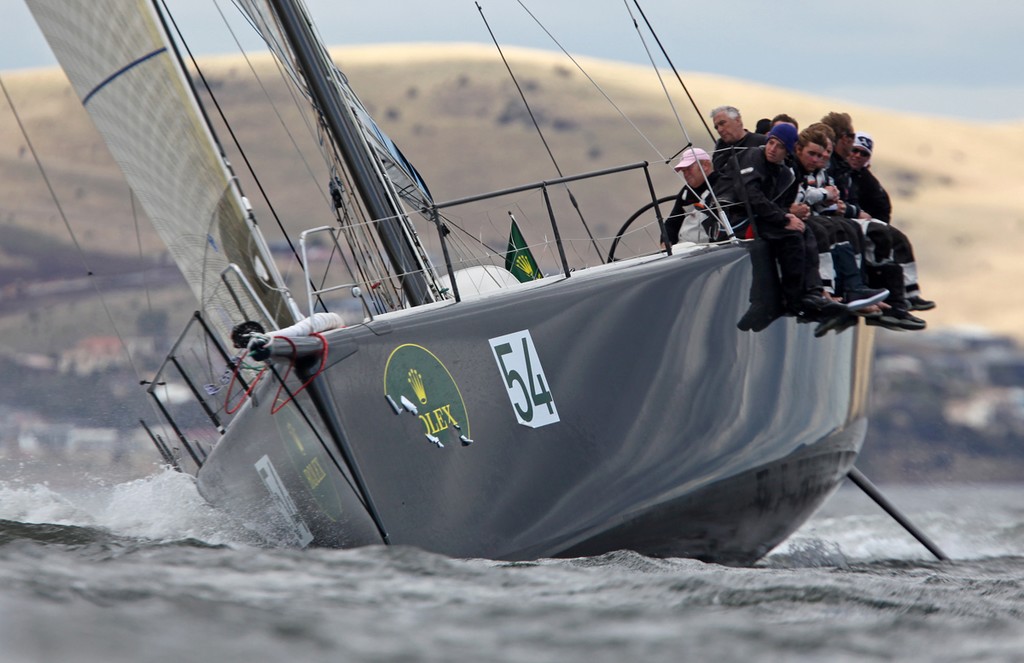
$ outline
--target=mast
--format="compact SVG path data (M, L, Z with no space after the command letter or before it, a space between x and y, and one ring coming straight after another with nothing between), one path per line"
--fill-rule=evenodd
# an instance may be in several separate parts
M374 222L387 255L398 274L404 291L411 305L418 305L433 301L428 283L402 231L400 218L404 213L393 205L382 186L372 158L364 148L351 114L346 111L345 103L326 75L315 46L317 42L308 23L293 0L269 0L308 84L310 93L342 155L358 193Z

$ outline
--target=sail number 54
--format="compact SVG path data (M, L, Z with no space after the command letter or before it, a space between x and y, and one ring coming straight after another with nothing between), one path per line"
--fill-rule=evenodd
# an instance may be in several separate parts
M489 340L496 362L504 380L507 392L519 423L534 428L558 422L559 416L542 367L531 337L529 330L523 330Z

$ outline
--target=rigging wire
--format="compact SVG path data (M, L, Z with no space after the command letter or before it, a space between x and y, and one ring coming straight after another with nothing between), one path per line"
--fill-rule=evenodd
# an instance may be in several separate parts
M620 115L649 145L664 163L670 163L677 156L688 148L692 147L693 143L676 108L659 69L641 32L637 21L629 7L628 0L623 0L635 28L642 43L674 116L687 143L674 154L667 158L633 122L625 114L602 88L583 68L575 58L569 53L559 41L527 7L522 0L516 0L523 9L551 39L556 45L605 98ZM708 128L701 115L700 111L678 73L672 64L673 70L706 129ZM671 65L671 61L662 47L662 52ZM647 21L648 26L657 41L657 36ZM717 204L717 198L712 190L712 196Z
M343 252L344 263L350 274L360 282L376 284L368 295L375 303L379 312L396 308L399 287L394 280L400 277L391 271L382 259L383 250L376 233L366 233L367 224L357 222L367 217L367 213L352 196L354 187L332 140L328 137L322 113L316 108L312 95L303 82L302 78L289 61L293 59L289 46L278 38L279 32L256 3L246 0L232 0L245 19L276 56L275 61L284 78L292 83L288 87L296 106L300 107L296 91L319 118L315 127L311 127L305 113L303 117L331 175L330 193L333 213L345 236L349 251L355 260L354 270ZM330 77L341 92L347 107L361 106L357 100L348 96L344 75L334 66L326 49L320 49L325 64L331 64ZM379 166L374 172L382 182L391 182ZM426 273L431 273L428 260L421 256L420 263ZM404 230L411 244L419 244L414 235ZM393 200L394 194L388 183L388 195ZM343 181L346 186L335 186ZM387 283L387 288L376 287ZM400 206L395 199L396 210ZM404 215L396 218L405 220Z
M311 179L325 201L329 203L329 196L324 190L286 122L257 71L248 53L242 45L234 30L220 6L219 0L215 0L214 4L224 24L246 62L253 76L287 136L295 152L299 157ZM234 0L233 3L243 17L257 34L263 35L265 41L270 38L263 34L245 11ZM273 61L282 78L288 77L294 80L293 72L285 70L276 56ZM286 86L296 108L300 107L295 94L295 89L302 89L297 85ZM316 133L309 121L307 115L303 112L302 118L311 136Z
M666 158L648 137L625 113L611 98L595 79L590 75L538 18L526 6L522 0L516 0L523 9L549 37L553 42L591 83L597 90L619 114L651 148L662 160L669 161L672 157Z
M714 142L714 135L668 54L639 4L639 0L633 0L648 29L658 45L662 53L690 101L697 115L712 141ZM628 0L623 1L656 73L686 139L688 143L675 154L677 155L693 146L693 142L682 122L652 56L638 24L629 5ZM730 237L734 236L732 228L727 220L727 216L713 188L709 186L708 188L715 207L707 209ZM703 180L708 184L706 173ZM686 188L692 190L687 183ZM715 213L714 208L719 211Z
M523 102L537 132L559 176L564 176L536 118L523 90L509 64L496 37L487 20L480 4L476 2L476 6L507 70ZM603 260L603 255L580 209L577 201L570 188L566 184L565 188L569 196L570 201L577 213L586 231L591 243L599 258Z
M337 91L349 118L357 130L356 133L366 154L371 157L372 171L393 211L398 212L392 217L397 221L398 229L401 233L421 276L426 280L431 300L438 293L437 274L403 206L401 192L388 172L388 167L375 146L370 145L371 131L380 131L356 94L348 84L347 77L334 63L323 43L323 39L315 30L315 25L311 24L317 39L318 48L325 64L330 64L328 76ZM402 169L401 165L392 160L391 163ZM424 192L427 197L423 202L429 199L429 193ZM404 287L399 294L404 294ZM365 115L366 121L361 119Z
M94 278L95 274L90 268L83 249L75 233L55 191L39 156L30 138L5 84L0 74L0 86L28 148L32 155L35 163L55 205L62 221L76 250L78 256L94 290L99 299L108 320L137 379L142 380L142 376L131 355L123 335L114 319L106 300L97 282Z
M296 7L299 16L312 38L312 52L323 68L322 73L338 95L341 111L355 130L354 135L369 158L367 173L373 176L390 209L398 213L377 219L375 225L391 220L410 251L409 256L416 264L417 269L408 271L405 275L417 273L427 281L426 285L433 295L437 295L436 273L401 203L402 194L389 174L388 162L414 180L419 176L404 170L400 160L385 157L377 150L390 151L383 143L371 145L374 140L383 141L384 135L376 136L378 129L349 85L346 76L335 65L321 35L301 4ZM387 283L390 290L389 300L404 297L404 289L397 280L399 276L384 261L384 236L379 232L363 235L347 232L352 253L376 273L379 284ZM349 181L349 205L344 218L338 217L339 224L343 226L352 218L348 211L357 212L360 218L367 218L371 211L352 197L353 187ZM348 159L342 160L335 141L332 137L326 144L332 149L331 168L346 173ZM277 44L276 36L272 45L268 42L282 60L295 60L298 54ZM262 12L251 0L235 0L236 3L248 3L253 5L249 12L267 24ZM328 121L322 110L316 108L311 91L306 90L311 104L320 114L320 125L326 130ZM392 249L387 248L388 262L394 262L390 256ZM388 302L387 308L395 308L395 304ZM351 174L345 174L346 179L352 178Z
M580 64L565 48L533 12L528 9L522 0L516 0L521 7L548 36L551 40L594 86L626 122L643 138L658 157L666 163L670 163L685 150L693 147L693 141L682 120L663 77L656 64L638 23L629 4L629 0L624 0L624 3L639 37L658 82L664 91L673 115L686 140L686 144L673 155L668 158L657 149L647 136L616 104L598 83L584 69ZM672 70L687 96L700 121L714 141L714 136L691 95L668 54L652 28L639 4L637 4L644 22L668 61ZM726 229L730 236L732 235L731 228L719 218L719 222ZM721 211L721 206L713 190L712 196Z
M218 0L214 0L214 4L224 24L246 62L253 77L259 86L266 100L305 168L310 179L326 203L331 206L331 197L323 188L311 165L296 141L295 137L270 94L264 82L223 11ZM304 106L300 104L296 91L304 93L304 98L307 107L313 103L311 97L301 84L298 76L294 70L285 66L280 58L274 56L272 60L282 80L290 80L292 84L285 86L310 136L314 138L314 143L320 146L319 153L326 166L331 170L335 167L331 156L324 150L322 133L310 121L307 113L302 112ZM251 14L239 4L239 0L231 0L234 6L256 34L260 35L273 54L285 52L285 47L274 39L274 30L261 28ZM319 285L313 282L313 275L306 269L310 289L317 292L316 298L321 310L328 310L320 292L325 284L330 266L330 262L324 270L324 275ZM343 252L342 258L349 272L354 278L355 274ZM259 13L259 18L267 25L265 17ZM298 260L299 267L304 269L302 261ZM334 250L332 249L331 262L333 262Z
M132 215L135 234L140 262L142 262L144 258L142 247L141 236L138 216L134 192L129 186L129 199ZM143 271L143 283L146 295L147 305L147 311L152 315L153 309L147 272Z
M638 0L633 0L648 29L658 45L662 53L687 96L712 141L714 141L714 134L704 118L703 114L700 110L663 45L661 41L640 5ZM624 0L626 4L628 11L628 0ZM638 34L640 28L637 26ZM632 10L629 15L632 17ZM636 24L635 17L634 24Z
M650 62L668 103L680 129L687 141L688 145L681 149L685 149L692 144L692 139L690 138L677 109L668 90L660 70L657 66L651 52L635 18L629 8L628 0L624 0L624 3Z
M333 147L324 136L322 125L318 125L316 135L320 151L332 173L331 194L338 223L349 247L349 251L342 249L340 255L349 273L356 277L356 282L370 285L365 294L373 300L378 313L395 308L393 289L377 287L395 277L379 260L380 247L375 244L376 237L371 233L368 237L364 231L372 225L352 218L366 216L353 207L351 197L352 187ZM260 35L277 56L274 60L282 77L290 82L289 91L296 106L312 105L311 95L303 86L302 80L288 61L288 48L278 37L279 33L256 4L247 0L231 0L249 26ZM347 89L343 73L334 68L332 76L339 78L338 86L344 94ZM461 254L470 255L474 253L465 242L458 242ZM346 103L362 109L361 102L345 94ZM335 237L329 263L338 255L339 244ZM336 177L345 177L347 186L334 186ZM320 287L327 281L329 265L323 270ZM250 69L262 87L263 83L250 61ZM358 258L354 266L348 260L349 253ZM469 233L453 224L453 228L472 238ZM485 250L497 255L497 250L484 245ZM307 116L303 114L303 119L312 132ZM222 21L232 30L222 12ZM267 92L268 102L274 105ZM300 104L301 98L308 104ZM441 217L450 222L443 213ZM387 176L381 171L380 177ZM454 234L449 241L456 239Z

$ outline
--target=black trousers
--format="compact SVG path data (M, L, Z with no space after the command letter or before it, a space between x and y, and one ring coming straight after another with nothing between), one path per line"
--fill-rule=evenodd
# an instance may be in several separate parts
M915 261L913 250L910 240L902 231L890 225L870 224L867 235L875 245L875 262L883 262L891 257L897 264L905 264Z
M800 231L772 228L759 229L759 236L766 241L778 266L782 292L786 307L791 311L800 310L800 303L804 296L821 288L819 272L819 262L818 243L813 230L805 224L804 230Z
M819 254L828 251L837 244L845 242L849 243L855 254L863 254L864 239L860 224L855 221L839 216L833 216L811 215L804 223L811 226L817 239Z

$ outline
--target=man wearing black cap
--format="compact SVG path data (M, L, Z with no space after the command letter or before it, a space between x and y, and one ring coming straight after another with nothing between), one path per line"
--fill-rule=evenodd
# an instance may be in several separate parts
M875 245L873 259L880 263L891 260L901 267L906 295L905 308L911 311L923 311L935 308L935 302L922 298L918 281L916 261L910 239L899 229L891 224L892 205L888 193L870 170L870 163L875 141L868 133L856 132L847 160L851 169L851 192L861 209L861 217L869 220L866 233ZM905 317L924 323L921 319L913 316Z

